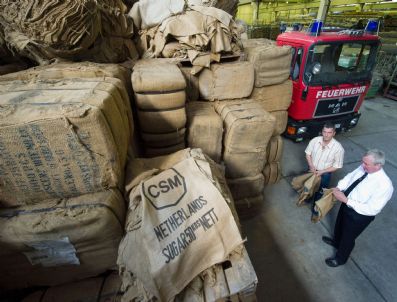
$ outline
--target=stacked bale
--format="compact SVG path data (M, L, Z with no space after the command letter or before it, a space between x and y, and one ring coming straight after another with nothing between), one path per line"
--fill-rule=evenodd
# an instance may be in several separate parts
M262 171L266 162L266 148L274 128L274 117L264 110L260 104L254 101L245 99L246 100L218 102L215 107L216 110L223 120L224 126L223 151L223 159L225 163L227 180L235 200L236 207L240 215L244 216L248 216L256 212L260 208L263 203L263 194L264 182Z
M245 52L247 59L255 65L255 85L250 98L261 104L263 108L274 116L275 122L274 132L267 151L267 163L264 168L263 172L265 179L265 184L273 184L279 181L281 174L280 162L283 145L280 135L285 131L288 120L288 113L287 111L292 99L292 81L288 79L290 70L291 54L291 50L289 46L278 46L274 43L265 39L252 39L244 42Z
M143 142L145 155L149 157L168 154L185 148L186 116L185 104L186 100L186 92L185 94L186 83L182 73L175 64L164 62L157 60L149 60L147 61L140 61L134 68L132 75L132 85L134 92L139 125L140 132Z
M19 73L0 78L0 103L2 109L0 124L0 181L2 185L0 191L0 239L1 271L0 286L6 288L18 288L32 286L54 285L93 276L115 267L117 250L122 234L125 214L124 201L119 191L124 182L124 169L132 124L132 116L127 92L121 81L112 77L92 78L83 76L60 79L56 76L52 80L49 72L44 69L28 71L23 76Z
M216 112L212 104L207 102L195 102L187 104L188 130L187 142L189 147L194 148L201 148L206 155L216 162L219 163L221 159L222 147L223 123L221 118Z

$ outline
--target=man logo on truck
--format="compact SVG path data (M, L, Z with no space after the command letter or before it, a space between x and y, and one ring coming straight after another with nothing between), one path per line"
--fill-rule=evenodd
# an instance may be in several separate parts
M142 185L142 190L144 195L157 210L163 209L177 205L186 193L187 192L185 179L176 169L172 168L146 181Z

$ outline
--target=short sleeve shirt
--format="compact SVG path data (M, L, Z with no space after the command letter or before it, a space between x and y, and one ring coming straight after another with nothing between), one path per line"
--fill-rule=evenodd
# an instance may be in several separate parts
M330 167L338 168L342 168L343 164L344 150L342 146L338 141L333 138L327 145L323 146L322 143L323 139L322 135L312 139L309 143L305 151L306 154L311 155L313 164L317 170L321 170L326 169Z

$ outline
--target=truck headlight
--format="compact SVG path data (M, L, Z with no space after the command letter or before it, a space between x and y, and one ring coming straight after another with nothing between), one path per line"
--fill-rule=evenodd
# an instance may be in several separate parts
M306 132L307 131L307 127L301 127L297 129L297 134L302 134Z
M358 118L354 118L350 121L350 125L353 126L357 124L358 120Z

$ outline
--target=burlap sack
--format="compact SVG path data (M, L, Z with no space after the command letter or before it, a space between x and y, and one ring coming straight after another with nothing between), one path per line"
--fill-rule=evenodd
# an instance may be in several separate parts
M34 292L23 299L22 302L42 302L65 301L75 301L86 302L90 301L107 302L121 302L123 292L121 289L121 280L117 272L113 272L102 277L90 278L75 282L52 287Z
M117 147L109 125L102 111L96 107L86 104L60 104L47 105L37 104L3 105L0 122L0 137L2 170L1 181L0 199L2 206L12 206L39 202L45 199L56 198L67 198L87 193L95 192L122 185L124 168L121 162Z
M270 162L266 164L265 165L263 171L265 185L269 185L278 183L282 177L281 168L280 162Z
M268 86L260 87L261 88L254 87L250 98L260 103L266 111L270 112L277 111L285 111L289 108L292 98L292 81L288 79L282 83Z
M126 230L127 234L120 245L118 263L120 267L124 270L133 272L145 285L148 289L163 301L170 301L192 280L201 272L207 268L226 259L230 252L242 243L242 239L235 221L226 201L216 186L209 164L201 153L201 157L191 157L178 163L171 169L166 170L142 182L130 192L130 213L127 218Z
M267 45L274 45L276 44L275 41L269 39L263 38L254 38L252 39L248 39L242 40L242 42L244 49L251 47L255 47Z
M185 105L186 99L186 95L185 90L180 90L176 91L157 93L135 93L135 98L136 104L139 109L148 110L164 110L171 109L180 108Z
M138 119L140 128L142 132L153 133L165 133L174 132L180 129L185 128L186 124L186 111L184 106L176 109L165 110L149 111L137 110Z
M339 202L337 200L332 193L332 189L328 189L324 188L323 190L323 194L322 198L316 201L314 206L315 214L313 214L311 220L315 223L319 221L324 218L327 214L333 207L333 206Z
M204 69L199 76L199 86L200 94L203 99L211 101L218 100L233 99L246 98L251 94L254 82L254 67L250 62L238 61L237 62L217 64L212 64L210 69Z
M262 173L255 176L233 179L227 179L227 184L228 184L233 197L236 200L240 200L244 198L254 197L263 194L264 186L264 177Z
M27 64L18 62L14 62L14 63L5 64L0 65L0 75L5 75L11 73L17 72L22 70L26 70L27 68ZM0 52L1 54L1 50Z
M186 146L184 141L177 144L169 146L159 147L152 147L146 146L144 147L145 153L145 157L155 157L170 154L176 152L180 150L185 149Z
M252 63L255 70L255 87L260 87L273 85L282 83L288 79L290 72L290 67L292 55L291 46L280 46L264 43L264 45L253 47L248 47L244 49L248 61Z
M183 128L173 132L159 134L147 133L141 132L142 139L146 147L165 147L178 144L184 142L185 140L186 128Z
M186 87L187 101L189 102L193 102L199 100L199 79L197 75L194 75L190 72L192 71L192 67L180 67L181 72L184 76L186 83Z
M309 199L310 198L314 195L314 193L318 191L321 181L321 177L316 175L311 172L309 172L302 175L293 178L291 184L294 189L300 194L298 198L297 203L298 206L302 206L305 200Z
M69 199L47 200L33 206L25 206L14 209L0 209L0 287L9 289L36 286L56 285L97 275L115 267L118 246L122 237L125 213L124 201L120 193L116 190L109 190L103 192L83 195Z
M266 163L266 152L258 152L236 153L228 152L223 154L223 160L225 164L225 174L227 178L235 178L252 177L257 175L262 172Z
M178 67L174 63L165 62L161 60L152 59L150 60L144 60L138 61L134 67L131 79L134 92L138 93L147 92L155 92L159 93L183 90L186 88L186 83L184 77Z
M224 146L224 154L229 153L261 152L266 150L266 148L274 129L274 117L263 109L257 102L247 99L241 99L243 100L217 102L215 105L215 109L221 117L224 123L225 131L223 144Z
M192 148L201 148L203 152L216 162L220 162L222 149L223 123L221 118L215 111L211 103L205 102L194 102L187 104L188 134L187 138L188 146Z
M277 136L272 136L268 143L266 155L267 155L267 161L268 163L280 161L282 155L283 149L283 145L284 145L282 137L279 135L275 135Z
M288 112L286 111L274 111L270 113L275 119L275 122L273 136L280 135L286 130L286 128L288 121Z

